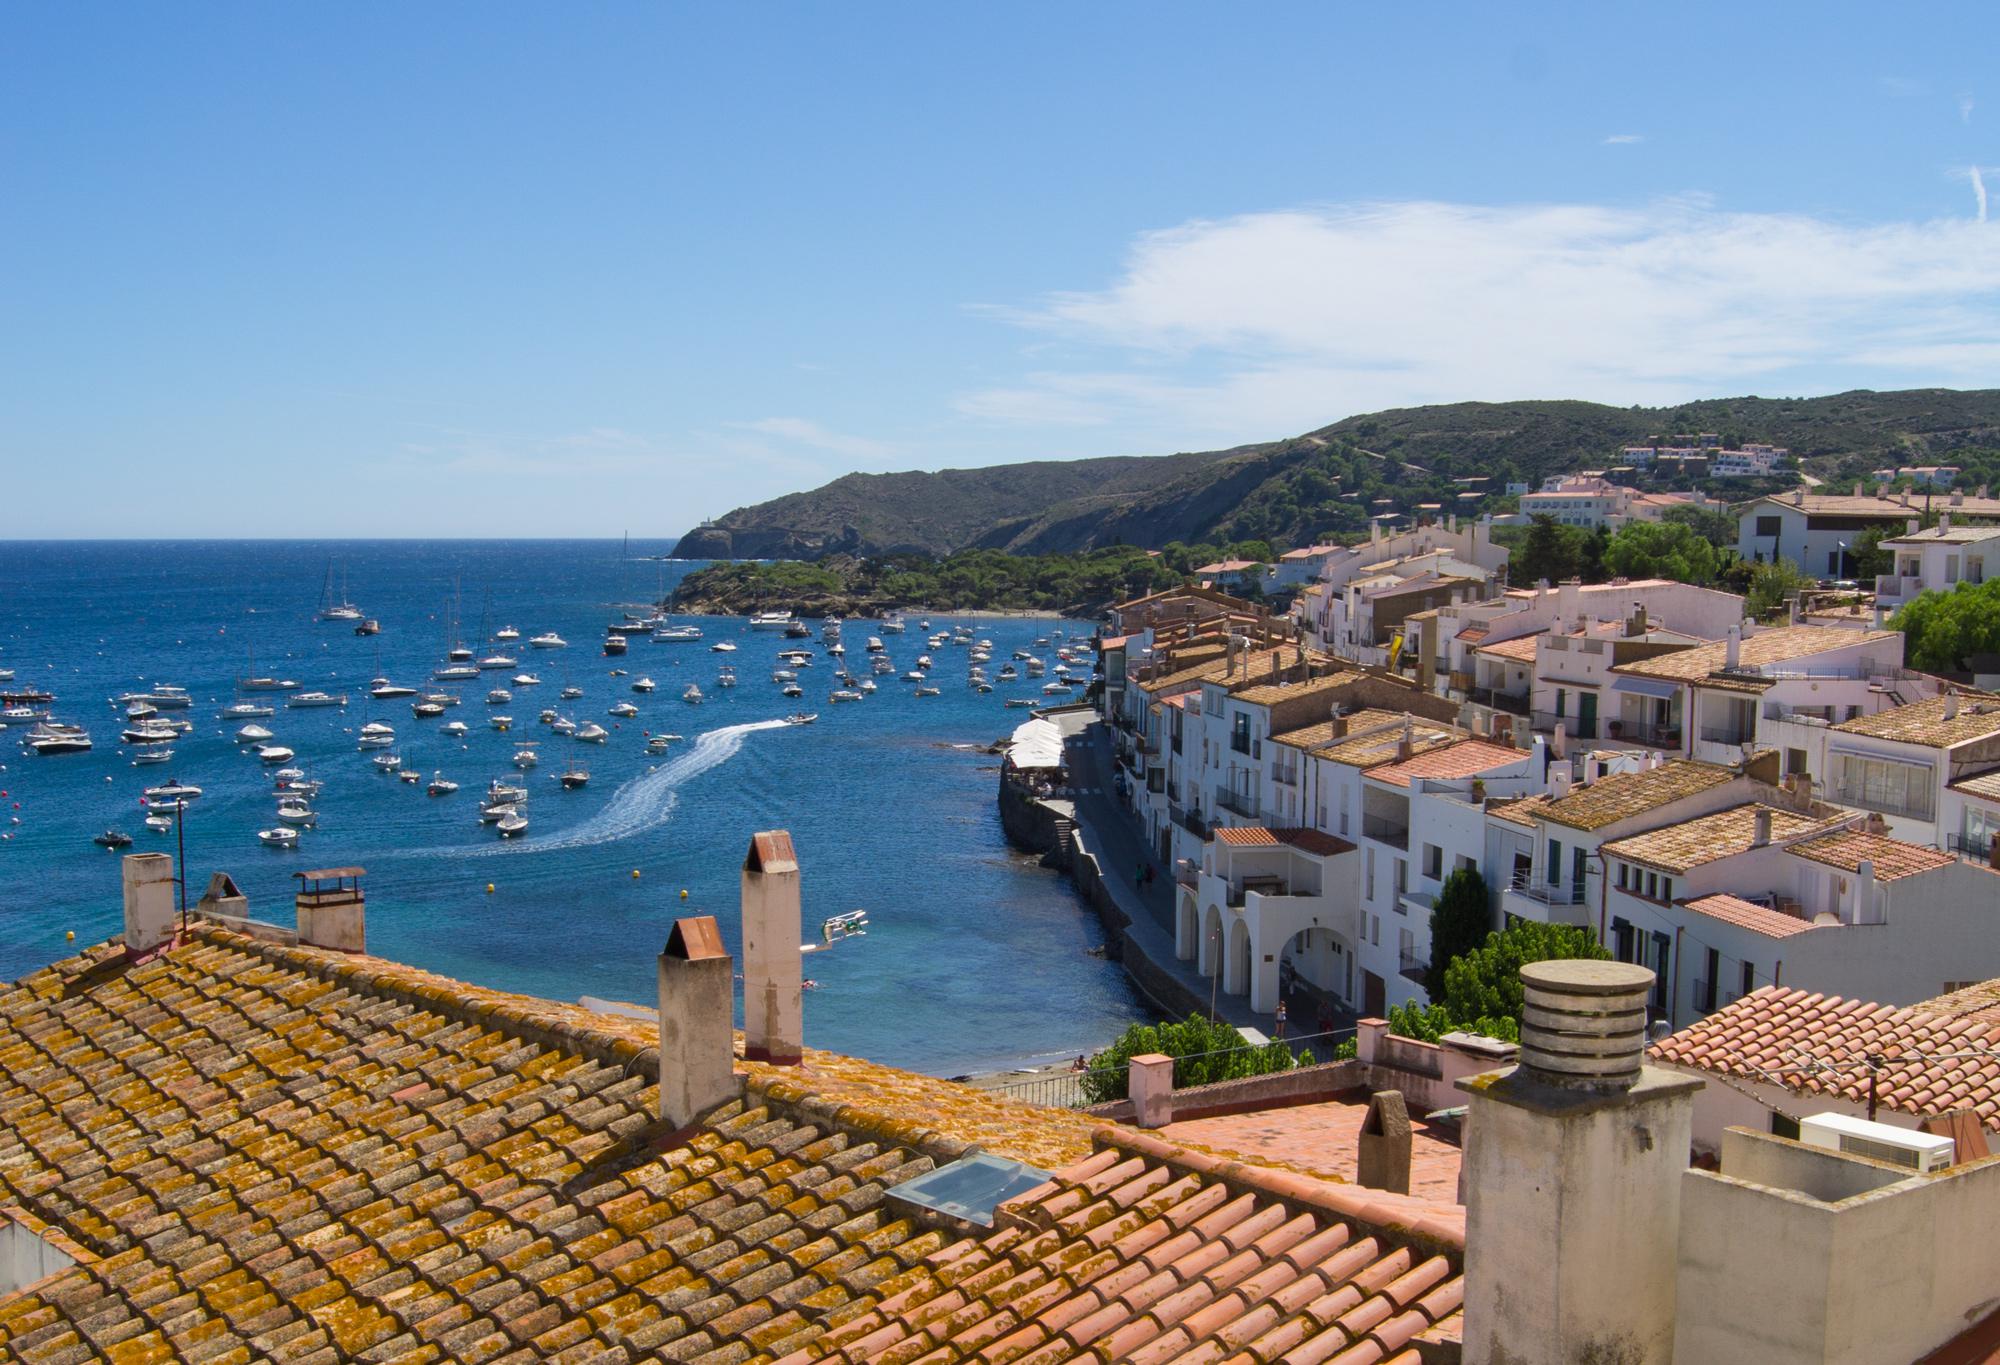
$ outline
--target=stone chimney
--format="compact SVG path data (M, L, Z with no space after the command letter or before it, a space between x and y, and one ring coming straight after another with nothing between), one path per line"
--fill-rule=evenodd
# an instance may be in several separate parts
M1681 1182L1688 1162L1693 1096L1701 1081L1644 1066L1647 1008L1655 974L1633 964L1559 959L1523 966L1524 1004L1518 1066L1457 1081L1469 1097L1465 1167L1467 1209L1464 1359L1467 1365L1550 1365L1614 1359L1625 1365L1669 1365L1673 1358Z
M1568 763L1558 761L1551 766L1548 772L1549 793L1552 799L1560 799L1569 793L1572 783L1572 774Z
M744 1026L746 1059L797 1066L802 1056L802 922L800 873L791 837L786 831L767 831L753 835L741 874L741 907L744 962Z
M1734 671L1739 665L1742 630L1740 625L1732 625L1726 633L1725 668Z
M160 853L125 855L121 867L124 919L124 946L128 956L144 953L172 940L176 930L174 863L170 855Z
M1128 1060L1128 1096L1133 1106L1135 1123L1142 1128L1152 1129L1163 1127L1172 1121L1174 1059L1164 1054L1150 1053L1131 1056Z
M1396 760L1400 763L1412 758L1414 750L1413 725L1411 716L1406 712L1396 742Z
M1948 689L1945 694L1941 713L1942 719L1947 721L1954 720L1958 714L1959 702L1958 694L1955 689Z
M1854 485L1854 496L1858 498L1865 496L1865 484L1863 480L1857 479Z
M299 885L295 900L299 944L358 954L365 953L365 903L360 884L363 868L351 867L294 873Z
M1753 834L1751 843L1752 847L1764 847L1770 843L1772 831L1772 812L1768 807L1758 806L1753 814Z
M1348 721L1346 716L1341 713L1337 703L1329 720L1329 739L1341 739L1346 736L1348 729Z
M1940 512L1938 524L1938 529L1940 533L1948 533L1951 529L1951 513L1948 511Z
M1410 1189L1412 1146L1412 1129L1403 1095L1394 1089L1375 1092L1371 1097L1357 1137L1357 1161L1355 1183L1363 1187L1407 1195Z
M734 986L732 960L724 949L715 919L710 915L677 920L658 959L659 1045L659 1116L677 1132L691 1127L703 1113L736 1095L733 1061Z
M1646 633L1649 627L1647 610L1643 602L1634 605L1626 630L1626 636L1631 637L1641 636Z
M206 917L235 918L248 918L247 899L227 873L217 871L212 874L206 891L197 904L195 912Z

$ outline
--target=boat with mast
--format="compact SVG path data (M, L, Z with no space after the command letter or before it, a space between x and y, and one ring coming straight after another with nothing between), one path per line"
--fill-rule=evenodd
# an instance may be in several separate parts
M343 562L341 574L341 586L338 603L334 600L333 577L333 562L329 560L326 572L320 604L314 619L321 622L343 621L356 622L365 621L365 614L348 600L346 586L346 570Z

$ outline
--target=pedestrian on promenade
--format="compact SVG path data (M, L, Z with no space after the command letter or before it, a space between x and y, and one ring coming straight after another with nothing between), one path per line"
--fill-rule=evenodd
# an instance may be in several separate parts
M1286 1005L1281 997L1276 1005L1275 1018L1275 1039L1282 1041L1285 1036L1287 1013Z

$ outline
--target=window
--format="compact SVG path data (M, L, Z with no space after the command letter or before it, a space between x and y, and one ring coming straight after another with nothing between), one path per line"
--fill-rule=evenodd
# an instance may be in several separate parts
M1753 962L1746 960L1742 963L1740 995L1747 995L1755 989L1755 974Z
M1836 800L1887 813L1923 819L1931 819L1933 807L1933 771L1931 766L1844 754L1841 758Z
M1555 707L1554 714L1558 719L1566 717L1566 708L1567 690L1559 687L1555 692Z
M1785 772L1789 775L1804 774L1807 770L1807 759L1806 750L1788 747L1785 751Z
M1670 877L1662 880L1662 892L1661 899L1668 902L1672 902L1674 898L1674 882Z
M1645 895L1649 898L1657 898L1658 886L1658 874L1649 870L1646 874L1646 884Z
M1828 551L1828 557L1827 571L1829 576L1838 577L1840 570L1840 550Z
M1372 917L1371 942L1375 947L1380 945L1381 920L1379 915Z
M1547 866L1547 883L1551 886L1560 885L1562 846L1559 841L1551 840L1549 844L1549 858Z
M1422 848L1423 856L1424 877L1431 880L1441 880L1443 872L1441 847L1425 843Z
M1629 864L1617 863L1617 885L1620 890L1626 889L1628 885Z
M1396 857L1393 861L1394 879L1393 886L1394 892L1398 899L1395 903L1395 907L1400 914L1404 911L1400 898L1407 890L1407 860Z
M1776 514L1756 517L1754 535L1760 538L1768 537L1775 538L1781 534L1782 528L1782 518Z
M1233 718L1231 745L1234 750L1240 753L1250 752L1249 716L1240 711Z
M1365 899L1372 903L1375 899L1375 868L1376 856L1374 846L1366 846L1365 855Z
M1585 882L1587 852L1581 846L1572 850L1572 868L1571 885L1580 892Z

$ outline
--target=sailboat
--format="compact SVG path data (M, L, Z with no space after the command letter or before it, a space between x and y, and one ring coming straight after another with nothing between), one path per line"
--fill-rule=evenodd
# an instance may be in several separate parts
M337 603L333 599L333 562L329 560L326 573L321 601L315 619L319 621L364 621L364 613L347 599L345 569L343 563L340 599Z

